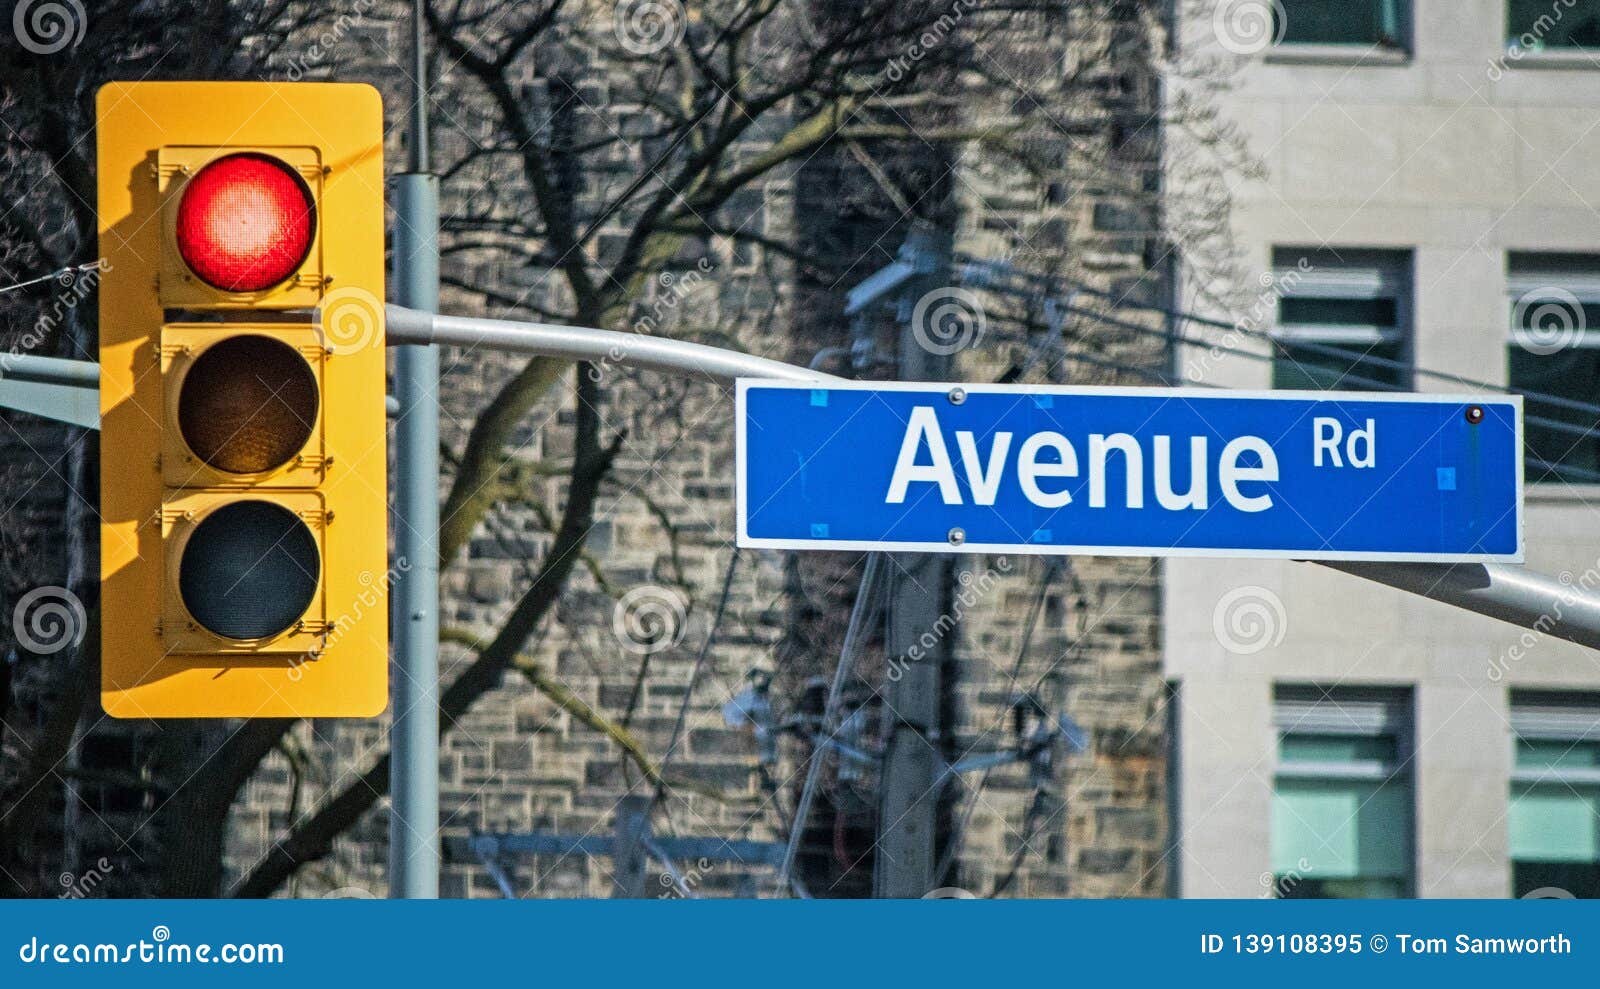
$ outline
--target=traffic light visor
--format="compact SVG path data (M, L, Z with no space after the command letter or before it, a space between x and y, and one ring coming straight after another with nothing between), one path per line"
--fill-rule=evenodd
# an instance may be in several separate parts
M200 280L215 288L232 292L253 292L267 289L286 281L305 262L313 243L317 219L313 195L301 176L281 160L259 153L236 153L219 158L202 167L183 187L177 209L175 239L181 259Z

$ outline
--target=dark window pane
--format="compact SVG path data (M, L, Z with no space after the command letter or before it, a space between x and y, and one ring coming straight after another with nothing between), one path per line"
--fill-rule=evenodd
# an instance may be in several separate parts
M1508 348L1509 380L1512 390L1528 393L1525 400L1526 477L1531 483L1565 480L1572 483L1590 483L1600 479L1600 418L1593 410L1575 409L1539 397L1546 396L1592 405L1600 404L1600 349L1569 346L1548 354L1535 353L1514 343Z
M1406 6L1405 0L1281 0L1282 21L1278 25L1284 44L1380 44L1399 46L1402 40L1402 14Z
M1309 879L1288 875L1274 877L1279 899L1398 899L1406 896L1406 880L1395 878Z
M1400 343L1356 344L1319 343L1313 346L1279 341L1274 344L1273 388L1280 389L1325 390L1402 390L1406 385L1407 376L1403 367L1392 367L1377 361L1401 362L1404 356ZM1327 353L1329 349L1338 350L1338 354Z
M1512 861L1513 896L1520 898L1539 891L1542 897L1560 897L1555 891L1562 891L1580 899L1600 899L1600 863L1583 862Z
M1286 297L1280 301L1279 318L1280 325L1343 325L1373 327L1395 327L1397 319L1397 304L1394 298L1363 299Z
M1570 4L1565 0L1509 0L1507 23L1507 45L1535 51L1551 48L1600 47L1600 0L1574 0Z
M1561 339L1563 334L1569 336L1588 327L1600 328L1600 303L1581 303L1574 305L1571 301L1555 297L1545 298L1532 293L1512 307L1512 323L1514 328L1539 332L1554 340Z
M1398 762L1398 746L1395 736L1365 736L1297 733L1283 735L1280 740L1280 761L1285 762L1320 762L1325 763L1380 762L1394 764Z
M1563 771L1572 769L1589 770L1600 768L1600 741L1569 741L1565 739L1526 739L1518 738L1516 744L1516 766L1523 768Z

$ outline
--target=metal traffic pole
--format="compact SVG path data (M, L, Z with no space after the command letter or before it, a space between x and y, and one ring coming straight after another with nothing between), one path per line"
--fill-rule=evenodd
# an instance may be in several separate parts
M886 654L901 661L903 674L884 686L884 747L873 882L875 898L916 899L934 889L941 790L935 783L946 764L943 720L947 670L951 656L951 638L943 635L917 655L918 642L950 612L956 557L951 554L901 554L890 555L893 566L887 577ZM899 302L898 379L909 381L941 381L949 376L949 354L930 345L929 326L918 326L917 298L945 283L949 244L933 231L919 230L911 233L901 254L919 274L901 285ZM952 530L950 542L959 547L963 537ZM927 313L926 322L939 318Z
M401 413L396 423L395 534L396 566L392 592L394 655L390 829L390 895L395 898L437 899L440 867L438 775L439 441L439 357L436 345L412 344L397 347L393 384ZM393 240L395 294L400 305L430 313L438 307L438 180L429 170L427 85L422 0L414 0L412 13L414 102L409 131L407 172L396 176L396 224Z

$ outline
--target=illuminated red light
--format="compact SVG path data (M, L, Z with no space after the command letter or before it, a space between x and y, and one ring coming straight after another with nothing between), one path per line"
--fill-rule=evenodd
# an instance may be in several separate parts
M175 237L178 250L185 263L204 283L225 291L244 292L262 291L286 280L302 265L311 248L316 219L310 191L298 174L281 161L261 154L241 153L220 158L206 165L185 185L177 212Z

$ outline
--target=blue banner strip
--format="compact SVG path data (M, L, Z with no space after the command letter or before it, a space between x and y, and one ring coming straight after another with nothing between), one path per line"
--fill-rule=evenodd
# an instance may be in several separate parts
M982 985L1013 979L1044 986L1081 985L1086 978L1111 979L1116 985L1201 984L1261 985L1289 977L1297 989L1312 985L1419 984L1445 978L1512 984L1553 977L1565 985L1593 985L1600 942L1600 901L994 901L953 899L940 901L375 901L88 901L0 903L0 986L369 986L383 978L407 986L502 975L517 985L733 984L814 989L819 985Z

